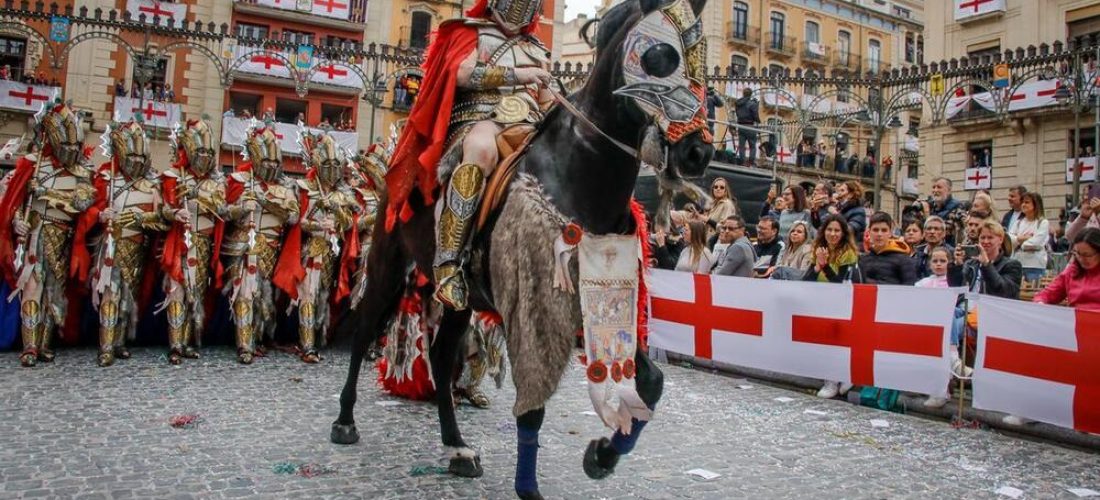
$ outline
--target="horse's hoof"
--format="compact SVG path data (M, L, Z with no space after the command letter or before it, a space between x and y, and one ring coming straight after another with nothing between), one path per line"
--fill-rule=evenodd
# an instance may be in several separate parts
M480 457L475 457L471 458L469 457L457 456L450 458L448 470L450 473L460 477L473 478L477 478L483 476L483 470L480 464Z
M598 480L605 478L612 474L620 456L611 449L611 441L605 437L598 440L592 440L588 446L584 455L583 464L584 471L589 478ZM611 458L603 461L600 460L600 450L605 455Z
M330 441L335 444L349 445L357 443L361 439L354 423L350 424L341 424L337 422L333 422L330 437Z
M517 492L517 496L522 500L542 500L545 498L537 491L532 492Z

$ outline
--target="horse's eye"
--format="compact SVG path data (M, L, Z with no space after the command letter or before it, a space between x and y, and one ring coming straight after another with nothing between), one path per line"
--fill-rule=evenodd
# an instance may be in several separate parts
M676 49L671 45L666 43L659 43L649 48L642 56L641 61L642 69L649 75L660 78L664 78L670 75L679 67L680 61L680 55Z

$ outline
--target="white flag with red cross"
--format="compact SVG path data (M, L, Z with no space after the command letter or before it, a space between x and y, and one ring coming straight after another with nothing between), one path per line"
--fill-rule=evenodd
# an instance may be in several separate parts
M1083 157L1078 159L1070 158L1066 159L1066 183L1073 183L1074 174L1075 170L1079 168L1081 172L1080 177L1080 181L1085 182L1094 182L1097 178L1097 156Z
M1006 10L1005 0L953 0L955 5L954 12L954 19L956 22L965 21L986 16L997 13L1002 13Z
M126 121L140 117L146 126L166 129L181 121L181 110L179 104L174 103L125 97L115 97L115 113L121 120Z
M292 60L286 52L259 49L252 47L238 47L236 56L240 61L239 70L243 72L286 78L290 78L290 71L288 67Z
M1100 433L1100 368L1100 312L1028 303L982 295L978 307L978 347L973 380L975 408L1004 412L1085 432Z
M316 15L346 20L350 17L350 6L351 0L313 0L312 8L311 12Z
M957 290L750 279L654 270L649 277L651 300L650 345L681 354L742 366L795 375L945 396L950 374L948 352L949 336Z
M972 167L965 169L964 178L964 190L970 190L991 189L992 183L991 181L992 177L990 167Z
M154 24L155 19L160 26L167 26L171 25L178 26L186 19L187 5L181 2L173 2L153 0L128 0L126 9L130 12L133 19L137 20L144 14L146 24Z
M324 61L317 64L311 77L310 80L317 83L348 87L362 88L365 84L360 77L351 69L343 63L337 63Z
M60 87L54 87L35 85L31 85L5 80L0 82L0 108L24 111L38 111L44 103L50 103L60 96L61 91Z

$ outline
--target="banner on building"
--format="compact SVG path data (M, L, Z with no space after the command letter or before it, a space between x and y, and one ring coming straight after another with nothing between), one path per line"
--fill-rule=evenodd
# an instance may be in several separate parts
M48 103L60 97L61 93L60 87L53 87L37 85L30 85L8 80L0 80L0 108L13 110L37 112L44 103Z
M70 19L66 17L56 16L51 17L50 30L50 39L55 42L64 43L68 41L70 32L71 24Z
M156 0L127 0L127 9L130 13L133 20L139 20L141 15L145 15L145 22L149 24L154 24L154 18L159 26L179 25L186 19L187 5L183 3L164 2Z
M780 373L945 396L950 376L949 335L958 290L891 286L857 285L751 279L654 270L649 277L651 300L650 345L681 354Z
M254 0L254 3L283 10L287 10L308 13L321 16L344 20L348 20L351 16L351 6L352 0Z
M175 103L126 97L115 97L115 115L119 120L126 121L140 117L146 126L169 129L178 122L182 122L181 106Z
M1097 156L1083 157L1078 159L1070 158L1066 159L1066 183L1073 183L1075 166L1079 166L1081 172L1080 177L1080 182L1093 182L1097 180Z
M291 78L292 73L288 66L293 66L300 76L312 71L310 82L360 89L365 86L361 77L345 63L336 63L319 59L312 51L312 47L302 45L309 49L307 58L299 52L293 54L285 52L260 49L246 46L234 46L235 58L240 61L238 71L246 73L284 78Z
M276 136L279 141L281 151L285 154L298 155L302 153L298 140L299 129L297 124L284 123L276 122L274 125ZM251 121L250 119L231 117L225 117L223 121L222 134L222 143L234 146L240 146L244 141L248 127ZM354 132L329 132L340 146L353 154L358 151L358 134ZM309 128L315 132L320 129Z
M982 295L980 299L978 318L978 345L973 380L975 408L1004 412L1085 432L1100 433L1100 342L1100 312L1028 303Z
M991 189L992 185L991 181L992 177L991 172L991 167L973 167L965 169L964 190L987 190Z
M981 18L1000 13L1004 13L1006 8L1006 4L1005 0L953 0L955 6L954 11L954 20L957 22L964 22Z

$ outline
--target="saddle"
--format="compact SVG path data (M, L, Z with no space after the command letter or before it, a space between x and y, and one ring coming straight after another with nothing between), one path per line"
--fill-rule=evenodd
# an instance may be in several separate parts
M486 224L489 219L500 207L504 200L507 189L518 170L518 163L526 151L531 139L534 137L535 127L529 124L522 123L508 126L497 136L496 143L501 160L489 178L477 214L475 232L480 231Z

